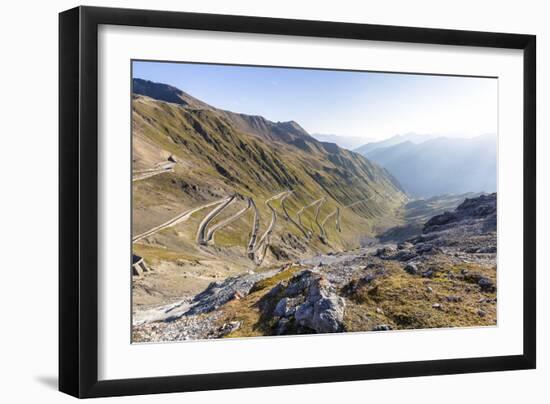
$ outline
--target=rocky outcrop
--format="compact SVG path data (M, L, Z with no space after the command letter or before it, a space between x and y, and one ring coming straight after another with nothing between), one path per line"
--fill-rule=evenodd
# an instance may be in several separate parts
M423 228L423 233L408 240L414 246L403 250L414 249L417 255L434 254L438 253L445 249L459 250L456 253L496 255L497 195L493 194L484 195L474 198L467 198L453 211L434 216L426 222ZM391 259L396 258L391 255Z
M213 282L202 292L196 295L191 302L191 306L185 315L193 315L207 313L217 309L221 306L233 299L247 296L255 284L261 280L273 275L273 271L270 272L256 273L251 272L243 275L228 278L221 282Z
M261 305L265 315L279 318L276 327L276 334L284 334L297 332L302 333L312 332L319 333L331 333L343 331L343 321L345 306L345 300L336 294L335 290L321 274L308 270L304 270L288 281L280 283L268 292Z
M496 193L483 195L476 198L465 199L463 203L458 206L454 212L444 212L443 214L435 216L426 222L423 231L424 233L428 233L445 230L459 225L464 226L468 225L473 226L477 224L480 231L488 232L496 230L496 207L497 200Z

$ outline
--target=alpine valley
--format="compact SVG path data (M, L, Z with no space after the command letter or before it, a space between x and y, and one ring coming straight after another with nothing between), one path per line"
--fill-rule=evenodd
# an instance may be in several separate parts
M445 195L413 200L391 172L361 154L341 148L337 144L316 140L296 122L273 122L265 118L228 111L210 105L174 87L137 78L133 80L132 107L132 282L133 342L157 342L229 337L492 325L496 325L496 194L476 193Z

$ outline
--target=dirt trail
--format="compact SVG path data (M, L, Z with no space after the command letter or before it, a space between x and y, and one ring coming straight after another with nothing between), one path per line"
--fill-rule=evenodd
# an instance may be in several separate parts
M170 227L187 220L192 214L197 212L205 208L219 204L223 203L231 198L225 198L220 200L216 201L194 208L185 211L166 222L147 231L138 235L134 236L132 240L133 243L137 242L158 232L166 228Z

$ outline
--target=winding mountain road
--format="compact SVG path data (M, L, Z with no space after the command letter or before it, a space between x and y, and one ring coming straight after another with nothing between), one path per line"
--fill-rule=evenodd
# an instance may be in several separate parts
M249 242L249 257L253 256L252 257L257 265L261 265L266 254L270 241L271 234L275 225L277 218L277 213L275 209L271 204L272 201L282 198L293 192L291 191L284 191L273 196L265 201L266 206L271 210L271 220L269 225L266 230L260 238L258 242L253 244L252 247ZM257 236L253 233L251 239ZM260 251L260 254L257 252Z
M321 223L324 229L324 227L329 219L336 215L336 227L339 232L341 232L340 224L339 220L340 214L340 209L338 206L335 210L328 214L325 218Z
M252 205L252 199L247 197L247 202L246 206L236 213L226 219L215 225L208 231L205 239L206 243L213 241L214 234L219 230L227 226L239 218L248 211L248 210Z
M281 198L281 206L286 218L289 221L297 227L303 234L307 241L308 239L309 241L310 237L310 236L306 229L299 223L294 220L290 215L287 210L285 203L286 198L292 195L293 191L290 191L290 193Z
M317 219L318 215L316 213L316 222L321 230L321 234L320 236L323 241L329 241L326 235L325 226L329 219L336 215L336 221L335 219L336 229L341 233L340 218L340 207L338 207L326 216L320 224ZM374 198L375 196L356 201L350 204L343 206L342 210L343 209L350 208L359 204L367 201Z
M326 198L324 197L310 203L310 204L303 207L297 212L298 221L302 227L306 228L304 224L302 223L301 216L304 212L305 210L315 206L316 205L322 202ZM310 239L313 233L313 229L307 229L309 236Z
M253 199L248 197L246 206L231 216L213 226L210 230L207 230L208 224L232 203L237 200L238 194L234 194L228 197L199 206L185 211L165 222L133 237L132 242L135 243L160 231L187 220L196 212L216 205L203 219L198 227L196 240L199 245L206 245L212 241L216 232L232 223L243 215L252 207L254 211L252 233L247 246L247 256L259 266L263 261L270 243L270 239L277 220L277 212L271 203L276 200L280 200L283 211L287 220L294 224L304 235L309 240L314 230L306 229L301 220L301 216L306 209L316 207L314 221L319 229L320 237L323 242L327 242L327 235L324 227L328 220L336 215L336 227L341 233L340 220L340 207L338 207L320 222L319 218L321 207L327 201L325 196L303 207L297 212L298 222L292 219L288 212L284 203L285 199L292 195L293 191L289 190L278 193L264 202L271 212L271 220L264 233L258 238L258 233L260 229L260 213ZM347 205L342 208L349 208L373 198L374 196ZM173 163L170 163L171 167L165 167L161 170L173 169ZM150 170L150 174L156 170Z
M319 229L319 234L321 241L325 243L326 241L326 234L324 228L321 224L318 219L319 219L320 210L322 206L326 200L326 197L323 197L316 207L315 214L314 218L315 222Z
M132 182L133 182L145 179L161 174L174 171L174 167L176 163L169 162L167 163L163 163L157 168L146 169L133 171L132 176Z
M261 219L259 211L253 199L251 197L251 203L254 210L254 214L252 230L251 236L249 242L247 246L247 254L249 258L254 261L255 259L255 248L257 239L257 235L259 230L260 224L260 219Z
M198 244L203 245L207 245L208 243L206 239L206 229L209 223L216 217L226 208L233 202L234 202L238 194L234 194L225 200L219 205L206 215L199 225L197 232L196 240Z
M135 243L160 231L166 228L171 227L177 224L188 220L191 215L203 209L219 204L226 202L229 198L229 197L217 201L211 202L207 204L194 208L185 211L166 222L147 231L133 237L132 242Z

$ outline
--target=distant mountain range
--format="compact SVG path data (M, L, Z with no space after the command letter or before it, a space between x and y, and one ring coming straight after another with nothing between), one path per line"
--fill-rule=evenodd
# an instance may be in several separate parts
M349 150L353 150L364 144L370 140L362 137L355 136L351 136L328 134L317 134L315 133L311 135L316 139L320 141L325 142L334 143L341 147Z
M392 173L407 192L413 197L428 197L450 193L481 192L496 192L496 136L489 134L472 138L435 138L424 135L394 137L382 142L372 143L362 146L356 150L372 161L376 162Z
M387 139L381 141L369 142L353 150L364 155L378 148L382 148L391 146L399 144L404 142L419 143L423 142L430 139L435 137L431 135L412 133L396 135Z

